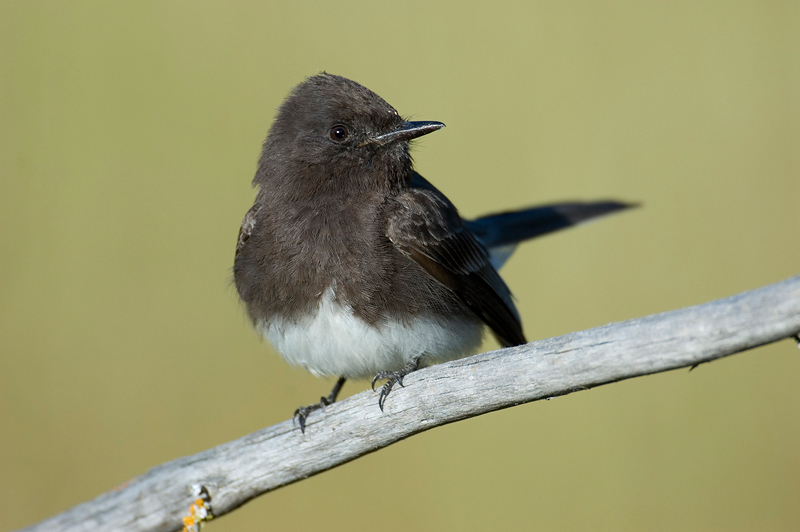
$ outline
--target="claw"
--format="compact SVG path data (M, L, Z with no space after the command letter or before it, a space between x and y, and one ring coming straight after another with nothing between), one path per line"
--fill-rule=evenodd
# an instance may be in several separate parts
M298 423L303 434L305 433L306 420L309 414L313 409L310 407L300 407L296 409L293 415L293 421Z
M379 400L378 402L380 410L383 412L386 399L391 391L395 381L390 379L387 383L383 386L379 395Z
M383 371L378 373L372 380L371 386L373 391L375 390L374 386L376 381L383 379L388 379L381 389L378 402L380 410L383 412L386 399L393 388L394 384L398 384L404 388L403 380L405 376L419 368L421 357L415 357L412 361L398 371Z
M386 395L382 392L380 393L378 402L379 406L379 408L383 413L384 411L384 406L386 397L388 397L388 392Z
M310 413L323 407L332 404L332 401L328 401L328 399L323 397L319 403L314 404L297 408L293 415L293 422L296 421L299 425L302 433L305 434L306 420Z
M404 368L396 372L386 371L382 371L375 375L376 376L372 379L371 386L372 390L375 391L375 383L380 380L384 379L393 380L397 379L398 374L405 370L405 366Z
M327 397L321 397L319 403L314 404L307 406L301 406L294 411L292 419L298 423L303 434L305 433L306 420L309 414L314 411L333 404L336 400L340 391L346 380L345 377L340 377L331 392Z

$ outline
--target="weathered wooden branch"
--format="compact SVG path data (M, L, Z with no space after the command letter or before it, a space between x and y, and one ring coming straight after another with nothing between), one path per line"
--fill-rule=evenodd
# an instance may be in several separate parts
M335 404L309 417L305 435L289 420L203 452L160 465L127 483L125 487L102 495L33 526L28 531L170 531L179 530L199 485L207 490L214 515L223 515L261 494L320 473L428 429L495 410L630 378L703 363L800 334L800 275L779 283L705 304L610 325L483 354L421 370L406 377L405 386L391 393L383 413L378 409L375 394L367 391Z

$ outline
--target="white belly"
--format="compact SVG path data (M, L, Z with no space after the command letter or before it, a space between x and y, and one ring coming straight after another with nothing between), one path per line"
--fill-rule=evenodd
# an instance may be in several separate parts
M349 378L370 378L380 371L393 371L399 369L416 357L423 356L422 363L440 362L474 354L480 346L483 334L483 326L476 322L419 318L409 323L390 321L377 326L369 325L354 314L352 309L334 302L333 291L329 288L321 298L319 306L315 313L301 320L290 320L279 317L257 323L258 329L289 363L298 365L319 376L343 376Z

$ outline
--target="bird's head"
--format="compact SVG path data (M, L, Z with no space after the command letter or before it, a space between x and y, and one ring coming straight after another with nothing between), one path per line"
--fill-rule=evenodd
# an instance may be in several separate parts
M255 183L264 186L271 179L291 179L296 185L303 186L298 181L313 177L316 186L339 185L345 190L351 185L366 185L357 181L401 180L410 178L411 160L408 152L410 140L442 128L444 124L437 122L416 122L404 121L393 107L369 89L344 77L324 73L309 78L293 89L280 108L265 143Z

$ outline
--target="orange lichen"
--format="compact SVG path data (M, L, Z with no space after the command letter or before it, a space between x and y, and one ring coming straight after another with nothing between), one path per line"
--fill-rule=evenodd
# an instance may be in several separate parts
M211 511L210 502L210 495L205 487L197 486L195 490L199 496L189 508L189 515L182 518L184 525L183 532L199 532L202 523L213 519L213 515Z

